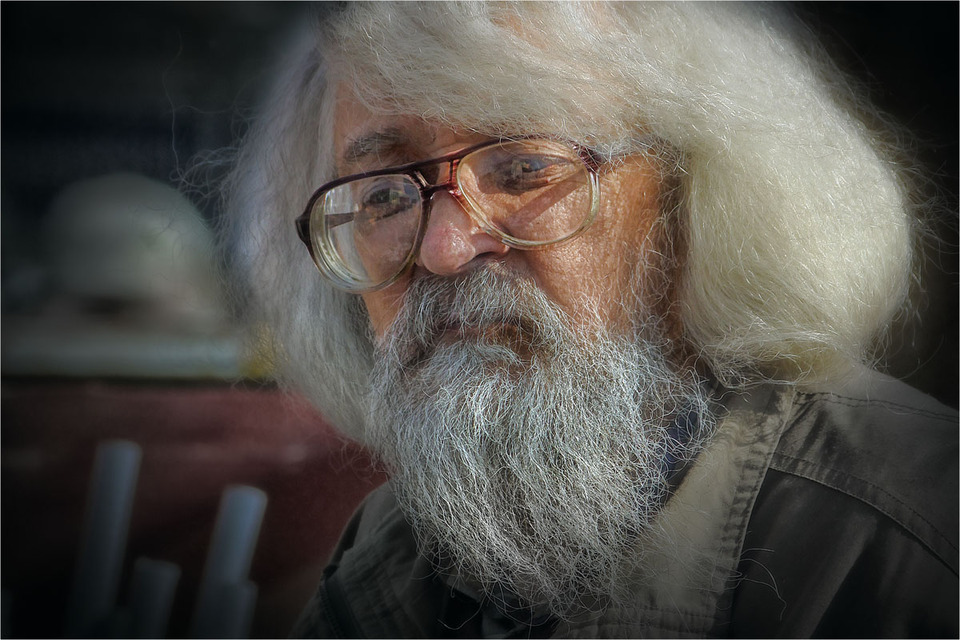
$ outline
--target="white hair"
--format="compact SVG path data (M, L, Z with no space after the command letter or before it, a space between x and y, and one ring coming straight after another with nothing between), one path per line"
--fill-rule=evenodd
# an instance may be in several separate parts
M809 36L775 7L721 3L588 4L584 3L397 3L364 3L326 10L298 41L257 124L250 130L227 188L226 238L247 289L250 320L268 327L275 342L280 376L302 391L345 433L356 435L363 418L361 403L371 367L372 339L360 298L336 290L316 272L292 225L314 189L332 176L333 86L345 81L370 109L407 114L491 135L543 134L586 144L608 159L649 150L651 138L675 154L670 170L681 182L676 207L666 211L678 236L680 273L673 304L686 345L714 375L730 385L763 378L794 382L820 380L870 357L878 336L904 303L913 271L916 224L903 172L869 124L877 115L860 102Z

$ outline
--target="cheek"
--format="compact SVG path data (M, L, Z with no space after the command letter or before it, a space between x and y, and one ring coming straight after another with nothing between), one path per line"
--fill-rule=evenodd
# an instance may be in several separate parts
M530 260L542 288L579 323L626 329L629 325L629 315L633 309L632 288L636 268L643 268L643 252L654 250L648 239L658 216L656 181L643 171L637 171L637 175L620 183L627 186L605 185L597 220L585 233L569 242L541 252L531 252Z
M585 327L614 326L618 324L621 313L621 298L629 287L630 277L620 247L612 245L608 238L601 242L596 242L587 236L546 251L532 253L530 257L531 269L541 289L573 319L575 324Z

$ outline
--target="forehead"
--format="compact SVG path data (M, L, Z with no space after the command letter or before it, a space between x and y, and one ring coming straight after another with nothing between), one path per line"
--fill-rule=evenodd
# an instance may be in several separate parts
M429 158L457 147L471 144L487 139L487 136L463 131L412 115L378 113L371 110L354 96L353 92L345 84L338 86L334 115L334 150L336 167L341 175Z

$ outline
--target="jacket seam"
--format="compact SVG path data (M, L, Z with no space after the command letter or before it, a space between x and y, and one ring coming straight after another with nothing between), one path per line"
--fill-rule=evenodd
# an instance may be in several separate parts
M875 504L860 496L845 490L811 473L806 473L798 469L789 469L782 465L777 463L778 459L791 461L804 464L814 468L826 470L846 479L862 483L886 496L927 525L933 533L951 549L957 551L958 547L928 519L894 495L872 482L838 469L786 454L776 452L771 463L771 467L778 471L803 478L844 494L856 500L881 513L909 533L932 552L940 561L949 566L954 573L958 572L911 527L886 509L879 505Z
M328 591L331 586L328 579L322 584L318 594L320 608L324 614L324 618L328 624L334 638L349 638L358 637L358 634L352 630L348 633L345 629L334 607L336 606L331 600L331 596ZM352 613L349 609L345 612L348 617L352 617ZM341 605L343 599L337 599Z
M863 399L840 395L828 392L819 392L817 393L803 393L804 399L798 403L804 405L813 403L818 399L843 406L856 407L867 405L881 406L901 410L905 413L920 416L952 423L956 423L956 417L949 413L939 412L918 408L914 406L878 399Z
M637 606L630 609L634 614L652 614L653 620L648 619L639 623L646 631L663 630L670 631L679 634L694 634L698 631L683 621L696 618L699 624L708 626L717 622L714 613L698 613L688 609L678 609L671 611L666 611L660 608L648 606ZM623 621L619 620L603 621L602 619L589 624L579 625L570 625L566 631L578 631L585 632L595 630L598 636L600 631L604 629L620 628L635 631L638 624L636 620ZM709 635L711 628L699 629L700 634L705 633Z

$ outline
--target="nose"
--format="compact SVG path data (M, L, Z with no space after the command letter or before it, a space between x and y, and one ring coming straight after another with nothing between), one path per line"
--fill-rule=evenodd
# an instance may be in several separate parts
M511 249L494 237L485 233L475 221L469 216L460 203L449 192L439 191L432 196L430 214L421 244L416 264L435 274L443 276L457 275L479 265L485 260L502 256Z

